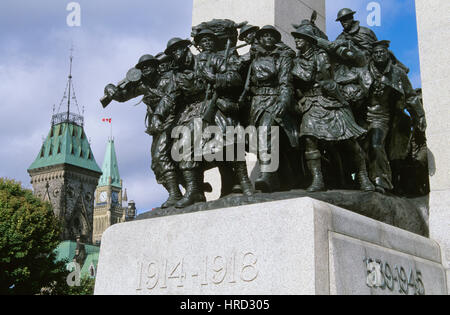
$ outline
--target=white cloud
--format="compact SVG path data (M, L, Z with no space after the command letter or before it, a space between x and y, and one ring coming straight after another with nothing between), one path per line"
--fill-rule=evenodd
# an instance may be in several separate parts
M85 129L97 162L101 168L107 139L110 135L109 126L101 122L102 117L113 118L113 129L120 173L128 192L128 197L134 200L138 209L147 210L160 205L168 196L162 186L158 185L150 168L150 153L151 139L144 131L145 105L133 106L139 99L121 104L114 102L104 110L99 101L106 83L115 83L121 80L128 69L134 65L142 54L149 53L155 54L164 49L168 39L175 36L186 37L190 34L191 1L181 0L161 1L132 1L112 3L106 0L81 0L82 12L82 28L68 28L65 24L65 3L43 0L33 2L22 0L10 1L2 0L0 4L0 98L2 103L0 121L0 175L18 179L26 186L30 187L27 169L37 155L42 142L49 130L53 103L59 105L65 88L68 72L68 57L72 39L75 47L73 72L75 89L79 105L85 107ZM343 1L327 1L327 15L335 16L341 7L349 7L357 11L356 18L365 23L366 0L347 0ZM327 31L332 41L342 30L341 25L332 19ZM393 0L383 1L382 5L393 5L392 14L399 12ZM411 74L413 85L420 81L419 75Z
M134 200L139 211L148 210L161 204L168 197L164 188L157 183L150 168L150 155L151 139L144 131L145 105L133 106L139 99L122 104L114 102L104 110L99 101L103 94L104 86L108 83L116 83L122 79L129 68L133 67L141 55L148 53L155 54L164 49L168 39L176 35L190 33L190 12L184 12L189 18L174 20L169 34L164 35L164 28L156 26L149 20L148 27L159 34L155 37L143 27L139 33L127 28L126 23L119 25L95 24L91 27L84 26L79 29L59 28L49 28L43 37L31 38L25 33L1 38L0 81L0 98L2 102L2 113L0 117L0 175L16 179L22 182L24 186L31 188L29 176L26 171L38 154L42 141L49 131L53 104L59 105L65 89L69 67L69 49L73 40L75 48L73 73L75 90L79 106L85 106L85 130L98 165L102 165L107 140L110 135L110 127L100 120L105 117L113 118L113 134L115 141L120 173L128 192L129 198ZM167 23L168 16L158 17ZM72 111L78 111L72 102ZM162 6L160 2L149 6ZM181 13L174 10L175 17ZM173 10L173 3L167 6ZM60 110L65 111L65 103Z

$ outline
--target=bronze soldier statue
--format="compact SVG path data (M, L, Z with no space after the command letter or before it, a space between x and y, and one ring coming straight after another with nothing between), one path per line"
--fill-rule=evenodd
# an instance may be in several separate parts
M225 50L214 52L216 49L210 50L206 57L201 55L206 51L204 49L198 57L196 70L199 78L208 82L208 87L211 91L211 99L207 101L207 106L203 115L203 120L208 124L218 126L222 134L226 135L227 131L227 127L235 127L240 126L240 109L238 101L243 85L241 73L242 64L239 56L235 53L235 49L231 46L234 40L228 38ZM231 171L232 175L229 181L241 187L233 187L233 192L240 192L247 196L253 195L253 188L248 176L246 162L245 160L239 161L236 153L233 161L218 162L219 169L221 173L221 177L230 175L225 173ZM196 40L201 44L205 35L209 40L213 39L216 46L219 39L215 33L207 29L205 29L196 36L201 38ZM232 147L234 153L237 148L235 142L229 143L224 138L224 147L221 149L223 154L228 146ZM230 192L222 187L222 196ZM222 186L224 182L222 179Z
M293 90L291 77L292 60L296 53L281 41L281 34L274 26L266 25L256 32L257 43L254 43L251 49L252 56L250 85L250 89L252 98L250 110L250 124L258 128L258 160L261 168L261 172L255 183L255 188L263 192L272 192L277 191L281 188L278 170L274 172L269 167L270 161L263 157L279 152L273 152L271 142L277 140L282 148L279 153L284 162L279 164L289 168L289 158L284 159L283 155L289 155L293 151L298 149L298 133L292 105ZM280 130L278 139L270 132L273 126ZM284 182L292 181L292 178L285 178ZM263 149L261 143L268 143ZM290 177L297 176L291 172ZM266 129L267 133L260 131ZM285 187L289 190L293 187Z
M426 130L426 123L424 111L418 95L413 89L406 73L399 67L393 64L389 51L389 41L375 41L371 61L369 65L369 69L372 79L367 107L367 119L369 126L368 136L370 145L369 152L369 169L370 177L375 184L377 191L382 193L393 189L391 165L389 161L404 160L408 154L408 146L411 133L411 125L422 132ZM405 109L409 112L411 118L405 113Z
M354 20L354 15L356 12L348 8L343 8L338 12L336 21L341 23L343 28L343 32L337 37L336 41L339 42L341 41L344 42L350 41L363 51L368 58L372 50L372 44L378 40L374 32L368 28L361 26L359 21Z
M343 27L343 31L337 38L335 44L334 42L335 47L342 45L349 41L356 45L357 49L359 49L365 54L366 58L366 63L369 62L373 44L374 42L378 41L378 39L374 32L371 29L361 26L359 21L354 20L354 15L356 12L348 8L344 8L338 12L336 21L341 23ZM389 53L393 63L401 68L407 73L409 73L409 68L407 67L396 58L393 52L389 50Z
M124 102L141 95L147 107L146 132L153 137L151 150L152 168L157 180L169 192L169 199L161 206L182 208L205 200L204 170L219 167L222 183L222 197L234 192L241 192L246 196L253 196L254 190L248 176L246 162L237 160L243 155L237 154L230 161L210 160L207 156L229 158L227 149L232 148L236 153L236 138L229 142L228 127L255 126L258 132L258 159L261 171L256 181L256 190L267 193L291 189L304 180L309 192L324 191L329 183L325 184L323 172L339 170L341 175L334 178L347 178L354 173L360 190L377 192L412 190L405 182L406 161L410 170L418 164L424 169L416 185L419 192L424 193L429 189L426 185L426 122L423 107L407 76L408 68L398 61L390 50L388 41L379 41L373 31L360 25L354 18L355 11L345 8L338 12L337 20L343 27L343 31L333 43L329 41L327 35L315 25L316 12L307 20L302 21L291 34L295 39L297 54L281 41L281 34L275 27L268 25L261 28L245 23L237 24L230 20L212 20L191 28L193 41L200 53L194 56L189 48L193 43L188 39L173 38L168 41L166 50L156 56L144 55L117 86L110 84L105 87L105 95L101 101L105 108L112 100ZM303 155L312 180L300 173ZM279 155L279 169L273 170L270 158ZM249 52L239 57L237 49L250 44ZM184 131L180 139L172 139L179 127ZM180 191L179 184L187 188L184 197ZM247 44L236 47L238 38ZM214 136L203 131L216 129ZM367 146L367 154L361 147L360 142ZM345 157L346 152L351 159L350 164ZM333 169L327 169L327 164L333 164ZM215 142L218 135L223 141ZM346 186L343 179L339 186Z
M176 37L169 40L167 44L166 49L164 53L172 58L172 67L178 72L182 72L186 70L192 70L194 65L194 56L189 49L192 44L193 43L189 40Z
M332 142L340 142L351 152L356 165L357 172L356 176L362 191L371 191L375 189L368 177L364 153L356 140L367 132L357 125L348 104L340 92L339 86L333 79L330 59L326 51L318 47L313 25L303 24L295 31L291 33L295 39L298 55L294 62L293 73L295 87L301 90L304 98L300 110L303 115L300 130L300 137L304 138L306 149L305 158L313 179L307 190L311 192L321 191L325 189L321 165L321 153L319 149L319 141Z
M174 207L182 208L197 202L205 201L204 193L202 188L203 178L203 168L205 163L203 159L197 160L193 154L196 150L195 145L199 145L202 151L205 143L203 137L200 144L190 141L195 138L194 130L198 127L198 120L221 127L224 134L227 126L236 126L239 119L234 115L238 112L237 98L239 94L232 90L240 91L242 80L238 70L239 62L237 56L230 56L226 57L217 53L216 46L218 39L214 32L205 28L195 35L194 42L201 52L195 58L195 67L191 70L179 72L175 76L171 91L164 100L165 102L182 104L184 108L177 121L177 125L187 127L191 133L191 137L181 138L176 145L191 148L182 154L179 166L186 183L186 192L182 199ZM245 162L235 162L231 169L237 175L244 194L249 195L254 191L248 176ZM214 114L208 119L205 118L205 113L211 106ZM189 141L184 146L182 141Z
M249 24L246 24L240 29L239 40L246 42L248 45L252 45L254 43L256 35L256 32L260 29L258 26L254 26Z
M241 28L239 36L239 40L244 41L250 47L248 52L240 56L242 67L241 72L244 79L245 79L244 88L239 98L239 102L241 113L240 112L241 123L248 127L249 122L249 109L251 101L249 94L251 74L252 48L254 49L255 45L257 45L256 36L257 31L261 28L248 24L246 24Z
M334 79L341 87L343 96L349 103L353 112L356 121L361 127L366 127L366 115L364 103L367 97L367 90L366 86L370 77L367 71L366 67L370 59L372 48L372 43L378 40L374 32L368 28L359 25L359 21L354 21L354 15L356 12L347 8L339 10L336 21L340 22L344 29L334 42L330 42L327 38L317 38L318 46L326 50L330 57L334 67Z
M256 38L256 34L259 29L261 29L257 26L255 26L248 24L246 24L241 28L239 36L239 40L243 41L248 45L252 46L255 42ZM251 55L250 51L245 54L241 56L240 56L242 61L245 65L249 64L251 60Z
M145 55L140 58L138 64L134 67L139 70L142 74L139 80L121 89L109 84L105 89L105 93L111 98L120 102L124 102L143 94L143 101L147 106L147 133L153 136L151 151L152 161L151 167L155 174L157 181L163 185L169 193L169 198L161 207L165 208L174 205L174 203L182 198L177 177L177 171L176 166L171 157L171 138L170 133L174 123L175 113L172 109L164 112L157 110L159 103L168 87L170 75L170 71L164 71L160 75L158 72L159 61L151 55ZM169 60L162 58L162 67L159 69L167 69L168 66L163 64L170 62Z

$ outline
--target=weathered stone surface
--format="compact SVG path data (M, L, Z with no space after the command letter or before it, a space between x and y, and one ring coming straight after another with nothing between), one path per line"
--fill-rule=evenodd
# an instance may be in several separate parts
M449 144L450 128L448 112L448 106L450 95L450 54L447 53L450 48L450 1L444 0L429 1L425 0L415 0L418 34L419 53L421 69L421 78L424 106L428 125L427 132L427 138L430 181L430 237L440 243L443 259L443 264L447 271L447 282L450 289L450 222L449 217L450 209L449 205L450 195L450 148Z
M420 293L430 295L447 293L439 246L435 241L426 238L311 198L298 198L162 217L112 225L103 235L94 294L168 295L173 294L202 295L225 294L237 295L300 294L367 294L376 295L391 294L395 295ZM388 288L383 281L391 281Z
M424 236L428 236L428 229L426 219L422 213L422 209L426 207L427 198L422 198L410 199L384 195L378 193L355 191L347 191L341 190L313 193L309 193L303 190L294 190L286 192L279 192L268 194L258 193L251 197L239 195L231 195L227 197L213 201L195 204L183 209L177 209L173 208L163 209L158 208L149 212L144 213L137 217L137 220L186 213L238 206L243 205L304 197L308 197L329 203L354 212L408 231Z

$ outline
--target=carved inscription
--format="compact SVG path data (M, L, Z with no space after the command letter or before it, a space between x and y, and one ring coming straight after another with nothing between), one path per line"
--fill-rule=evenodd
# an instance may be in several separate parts
M224 255L208 256L193 258L184 257L173 259L164 259L149 261L138 261L137 266L137 280L136 291L146 290L151 291L159 289L163 290L169 287L177 287L182 288L186 286L216 286L236 283L240 282L247 283L254 281L260 275L257 266L258 258L253 252L249 252L236 253L228 256Z
M392 268L389 263L380 261L380 259L364 258L363 262L365 263L367 274L366 283L369 288L379 288L383 290L387 289L391 291L398 290L399 293L404 294L425 295L425 289L422 280L422 276L421 272L412 268L406 269L402 266L394 265Z

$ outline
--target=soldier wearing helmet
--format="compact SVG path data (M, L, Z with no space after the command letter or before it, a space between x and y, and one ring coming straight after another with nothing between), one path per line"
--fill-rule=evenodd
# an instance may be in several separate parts
M344 8L338 12L336 21L341 23L343 27L343 31L337 38L335 44L335 48L341 46L349 41L355 46L354 51L358 49L362 51L367 58L363 65L367 65L371 55L373 43L378 41L377 37L374 32L370 29L366 27L361 26L359 21L354 20L354 16L356 12L348 8ZM409 72L409 68L397 59L392 51L389 51L389 55L392 60L396 65L400 67L407 73ZM360 62L356 62L360 65L361 66Z
M281 34L274 26L266 25L256 32L257 43L253 45L251 49L252 59L249 72L250 76L249 96L251 97L249 124L258 128L259 143L267 143L266 146L258 146L258 158L261 172L255 183L255 188L263 192L273 192L281 189L292 189L294 185L293 172L285 172L289 176L283 178L286 180L280 181L280 176L284 170L291 167L289 156L293 156L292 152L298 148L298 140L296 122L292 116L291 106L293 89L291 79L292 60L295 55L294 51L281 42ZM273 169L274 155L280 160L277 171ZM277 151L277 144L286 144L285 149ZM279 130L279 133L272 134L272 130ZM272 159L268 160L269 155Z
M253 44L255 39L256 33L260 28L258 26L254 26L249 24L246 24L241 28L239 36L239 40L246 42L248 45L252 45Z
M139 60L134 69L130 70L129 74L133 74L132 83L121 89L109 84L105 92L115 100L121 102L125 102L138 96L143 95L142 102L147 105L146 124L147 128L146 132L153 136L151 151L152 160L151 167L158 182L164 186L169 193L169 199L160 206L164 208L172 206L182 197L179 187L176 165L171 157L171 139L170 132L173 126L175 119L175 108L169 108L164 111L160 109L160 103L168 88L169 87L171 72L167 65L170 61L169 57L159 53L157 58L148 54L142 56Z
M354 15L356 12L348 8L344 8L339 11L337 17L336 21L341 23L343 28L343 32L337 37L337 40L341 40L352 41L358 48L364 50L368 55L372 50L372 44L378 40L374 32L368 28L361 26L359 21L354 20Z
M205 146L210 139L202 139L200 144L191 142L195 137L196 130L200 132L204 131L198 128L198 123L203 121L205 112L211 103L216 107L211 121L206 122L218 126L225 136L227 126L235 126L239 123L237 118L238 107L236 99L240 95L235 91L240 91L242 81L239 71L240 62L236 55L228 55L226 59L225 55L217 51L218 37L212 30L205 28L200 30L195 34L194 43L200 53L195 56L195 65L193 69L186 70L176 69L171 89L161 103L167 103L167 107L177 107L181 109L176 125L184 127L192 134L190 138L185 136L174 143L174 150L180 153L178 166L186 184L186 192L181 200L176 203L174 207L183 208L197 202L205 201L203 186L203 172L206 165L202 155L201 160L193 154L203 151ZM254 191L248 176L245 162L232 162L230 174L234 171L241 185L243 193L249 195ZM176 150L181 147L191 150Z
M303 24L291 33L295 40L298 54L294 61L292 72L294 79L294 86L299 89L304 98L299 105L299 111L303 114L300 129L300 137L305 141L305 159L313 180L307 191L312 192L325 190L321 162L321 153L319 149L319 142L330 142L339 143L347 147L352 153L357 171L357 177L361 190L371 191L375 189L368 177L364 153L356 140L366 133L364 129L358 126L355 121L350 107L340 92L340 88L334 80L332 74L331 61L326 51L318 47L313 25Z
M382 193L394 189L394 183L392 173L392 166L394 161L401 161L406 158L409 152L408 146L412 128L424 133L426 129L426 120L422 104L416 92L413 88L405 72L399 67L395 65L389 55L389 41L383 40L374 43L372 58L369 65L369 71L372 80L369 89L369 98L367 104L367 112L369 151L369 174L376 186L377 191ZM406 108L411 116L405 113Z
M166 48L164 52L167 55L171 57L174 63L174 67L176 67L179 71L183 71L185 69L192 69L193 67L194 57L189 48L192 44L192 42L186 39L183 39L176 37L169 40Z

